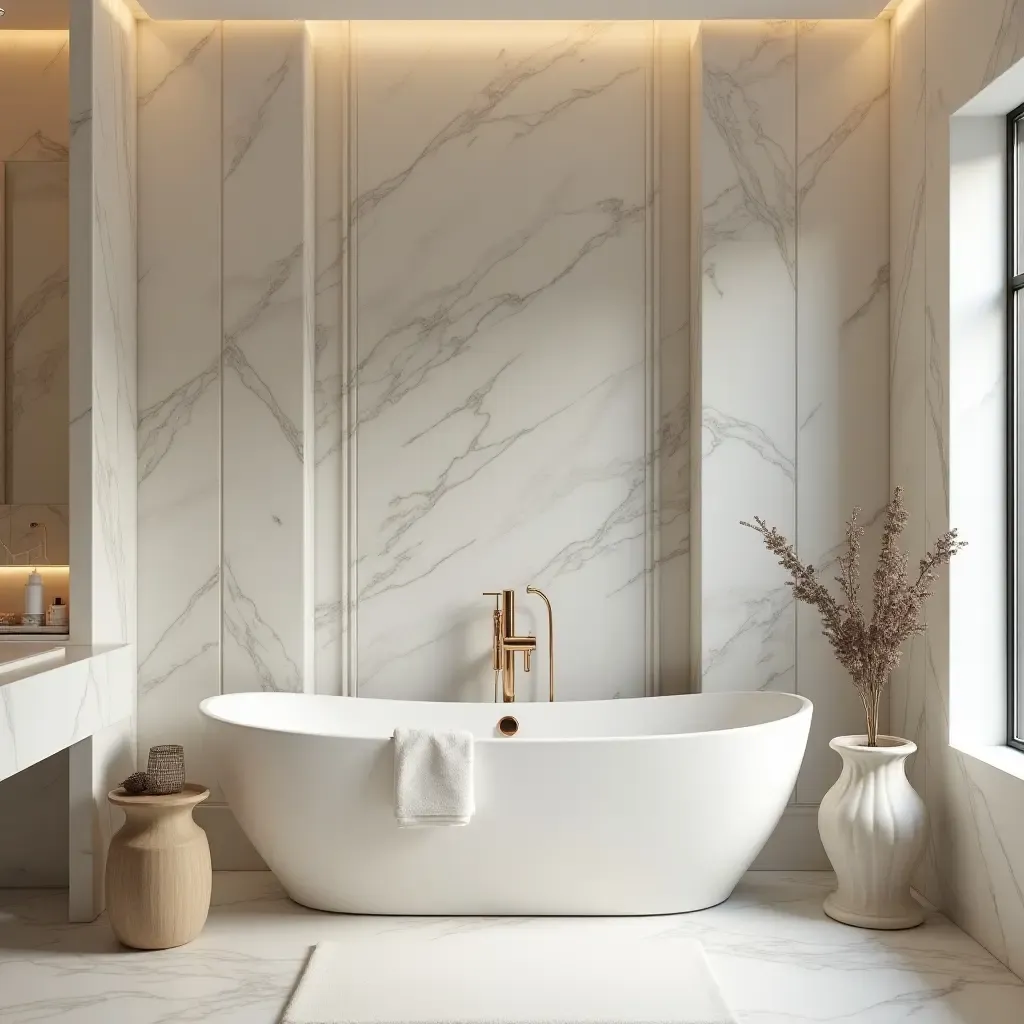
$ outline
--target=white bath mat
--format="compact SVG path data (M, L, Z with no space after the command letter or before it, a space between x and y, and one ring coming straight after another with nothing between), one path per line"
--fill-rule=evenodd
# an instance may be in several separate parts
M572 928L534 929L519 921L475 923L440 936L423 934L415 927L370 934L359 928L342 941L323 942L314 949L303 976L282 1020L282 1024L738 1024L726 1005L698 942L669 936L643 937L615 922L573 922Z

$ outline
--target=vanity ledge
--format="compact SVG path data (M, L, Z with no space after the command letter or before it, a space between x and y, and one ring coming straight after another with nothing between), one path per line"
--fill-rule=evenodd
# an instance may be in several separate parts
M4 643L0 643L0 781L116 723L133 717L135 705L134 647L130 645L60 645L64 656L39 657L2 664ZM41 648L48 645L33 643L32 647Z

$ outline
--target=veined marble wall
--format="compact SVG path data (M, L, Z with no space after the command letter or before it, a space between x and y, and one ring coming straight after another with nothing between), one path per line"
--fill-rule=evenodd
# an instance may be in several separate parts
M893 25L892 241L894 294L892 336L892 457L894 482L904 482L912 515L909 551L913 558L951 524L965 530L970 545L952 567L953 599L945 576L928 610L929 633L915 644L892 685L892 728L919 744L910 777L931 811L929 846L916 883L925 894L1018 974L1024 975L1024 828L1019 810L1024 803L1024 780L1015 762L1004 769L951 745L951 734L962 733L961 712L973 719L1004 685L988 630L965 637L963 621L951 621L951 608L963 617L965 601L980 602L999 622L1002 578L977 580L979 564L988 568L1002 531L990 529L991 512L963 521L978 494L989 495L989 510L1002 508L1001 398L1005 384L1003 366L972 336L985 337L984 320L1001 317L1001 230L995 228L982 256L994 277L975 294L973 309L956 308L957 322L951 326L951 304L975 285L963 264L951 278L951 197L951 115L1024 56L1024 5L1018 0L906 0L897 10ZM958 379L951 379L951 348L961 361ZM973 660L962 658L978 643L986 645ZM957 174L971 173L970 161L953 168ZM1005 104L1005 112L1024 99L1019 94ZM959 658L951 667L951 645ZM969 443L984 435L985 445Z
M348 339L355 392L347 410L353 493L334 519L354 518L343 624L359 694L425 699L492 699L488 592L514 586L520 593L518 629L543 633L542 607L524 596L531 582L548 592L555 607L559 657L558 693L563 699L636 696L655 691L663 675L655 642L658 595L648 581L656 561L663 574L679 571L686 544L654 554L655 481L663 454L677 456L685 417L685 337L673 323L663 344L657 296L685 280L686 224L670 224L677 251L658 252L656 229L665 223L653 206L661 180L685 181L685 121L654 109L655 93L667 85L672 101L685 96L686 61L661 62L652 24L478 24L463 26L353 24L350 111L357 128L350 168L352 305ZM519 679L524 697L548 693L544 658L531 678ZM681 372L670 395L662 395L662 348ZM679 163L664 167L663 139ZM671 617L685 623L687 609L676 606ZM685 513L685 494L677 494L675 511Z
M139 552L141 585L139 609L140 747L170 739L187 744L191 775L216 784L201 744L197 703L213 693L252 689L301 690L312 677L312 578L308 570L311 463L307 421L312 401L312 266L306 243L312 239L312 53L307 28L297 24L144 22L140 25L139 96L140 225L139 232Z
M555 606L562 699L685 689L688 652L688 66L691 27L681 24L284 24L144 22L139 25L139 369L140 747L166 739L187 743L192 775L214 782L195 708L201 698L222 691L265 688L447 699L491 699L489 591L515 585L521 593L521 628L542 630L543 619L522 591L529 582L549 590ZM521 684L523 697L547 693L546 658ZM217 808L204 812L218 850Z
M759 514L794 542L802 557L827 570L840 552L844 521L855 504L863 508L862 522L874 527L888 491L888 383L889 223L888 215L889 25L879 22L706 22L701 27L699 191L693 198L700 220L702 271L700 326L702 451L700 465L701 567L694 584L701 600L702 688L708 690L759 688L800 692L815 702L814 723L788 826L811 867L821 859L815 820L817 802L838 776L839 763L826 744L831 736L863 730L863 714L850 683L822 637L815 611L793 605L785 575L756 535L739 524ZM868 551L878 533L869 529Z
M140 743L184 739L196 776L213 778L194 714L201 697L228 689L279 688L440 699L490 699L488 590L537 582L555 599L561 697L633 695L689 688L689 379L693 377L705 447L698 471L704 529L698 585L704 687L773 686L806 692L818 705L814 736L796 795L794 845L818 861L813 809L836 775L826 739L859 727L860 709L811 618L789 606L780 569L738 521L760 513L790 532L804 554L825 565L835 557L845 515L857 503L874 524L888 490L888 23L708 24L701 28L690 90L691 26L642 24L271 25L148 23L140 26ZM700 319L690 323L690 237L701 238ZM694 196L689 187L691 132L699 148ZM543 625L524 595L522 628ZM547 690L542 661L526 695ZM701 361L691 369L689 335L701 338ZM205 811L217 847L223 814Z

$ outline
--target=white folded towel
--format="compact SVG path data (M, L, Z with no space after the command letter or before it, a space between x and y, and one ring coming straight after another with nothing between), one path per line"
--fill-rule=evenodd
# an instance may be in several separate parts
M466 731L441 731L401 728L394 732L395 760L395 815L400 827L467 825L475 811L473 767L473 735Z

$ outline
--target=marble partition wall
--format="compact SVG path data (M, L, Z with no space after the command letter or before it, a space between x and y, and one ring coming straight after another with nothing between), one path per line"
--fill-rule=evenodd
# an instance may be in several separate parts
M82 0L71 7L70 116L70 488L71 631L72 643L134 645L136 641L137 449L137 329L136 28L133 15L120 0ZM90 920L103 909L103 868L106 846L118 823L105 796L136 765L136 658L118 659L113 685L127 685L131 694L127 715L70 748L70 919Z
M701 600L702 689L776 689L804 694L816 704L811 738L791 809L780 831L787 866L826 867L816 834L816 805L838 775L838 762L827 746L830 736L863 730L863 714L849 679L836 662L813 609L793 606L785 575L757 535L739 524L758 515L781 530L827 577L842 547L845 519L856 504L868 529L865 550L876 551L878 518L888 490L888 308L889 304L888 109L889 30L886 22L702 23L701 31L699 207L702 268L700 327L702 452L700 465L701 565L695 584Z

